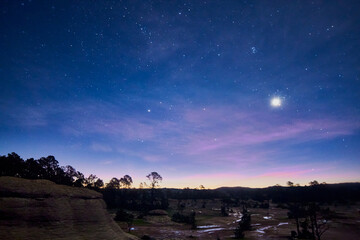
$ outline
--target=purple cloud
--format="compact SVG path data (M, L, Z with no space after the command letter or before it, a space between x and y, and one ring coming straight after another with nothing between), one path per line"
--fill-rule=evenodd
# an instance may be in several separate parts
M41 122L54 125L61 124L62 133L72 135L78 138L85 138L92 134L96 134L107 141L105 145L94 141L89 147L94 151L112 152L119 152L142 159L147 162L170 162L176 159L184 161L194 161L201 164L205 162L210 165L222 163L230 163L240 167L253 163L267 161L290 145L307 142L330 139L354 134L359 128L359 123L350 119L339 119L322 116L321 118L283 119L281 115L273 115L269 112L252 111L241 109L233 105L209 106L204 109L198 106L188 107L183 110L179 107L173 116L178 120L174 121L170 118L158 118L148 114L140 113L124 114L119 105L111 103L80 102L69 107L53 105L39 107L36 111L31 111L28 119L32 119L40 113ZM63 118L52 122L51 115L62 113ZM134 145L134 142L145 143L142 145ZM118 146L120 143L122 147L120 151ZM163 109L168 107L162 104Z

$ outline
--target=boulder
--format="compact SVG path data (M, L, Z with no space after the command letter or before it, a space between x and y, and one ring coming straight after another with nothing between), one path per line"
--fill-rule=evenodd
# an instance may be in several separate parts
M107 212L105 203L102 198L102 194L88 189L59 185L47 180L31 180L12 177L0 177L0 239L14 240L16 239L39 240L60 240L71 239L76 240L109 239L114 240L137 239L131 235L124 233L118 225L113 220Z

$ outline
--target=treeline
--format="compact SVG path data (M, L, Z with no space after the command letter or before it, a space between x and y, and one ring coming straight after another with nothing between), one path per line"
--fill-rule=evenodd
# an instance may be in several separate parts
M54 156L42 157L38 159L31 158L24 160L17 154L13 152L8 154L7 156L0 156L0 176L12 176L30 179L46 179L56 183L71 186L92 188L90 189L98 190L104 187L111 189L119 189L122 187L129 188L133 182L131 177L127 175L119 179L115 177L110 180L106 185L103 180L92 174L87 177L82 173L70 165L64 166L60 166L59 163Z
M29 179L46 179L59 184L77 187L86 187L101 192L109 208L120 208L147 211L154 209L167 209L169 204L166 194L162 189L156 189L162 180L162 177L156 172L152 172L146 176L149 182L148 184L144 182L140 185L148 189L130 189L133 181L130 175L126 175L120 178L113 177L107 184L95 175L91 174L87 177L82 173L70 165L64 166L60 166L54 156L42 157L38 159L30 158L26 160L22 159L19 155L13 152L5 156L0 156L0 176L11 176Z
M265 204L269 201L280 204L317 202L322 203L337 203L341 204L360 201L360 183L324 184L320 184L316 181L312 181L310 186L295 186L289 183L287 187L276 186L265 188L245 188L239 187L221 188L212 190L206 189L202 186L198 189L192 189L188 188L180 189L159 189L159 184L163 178L156 172L152 172L146 176L150 184L142 183L146 188L132 189L130 188L133 182L132 178L128 174L121 178L114 177L106 184L99 178L92 174L86 177L70 165L66 166L60 166L58 161L53 156L43 157L36 160L32 158L25 160L15 153L11 153L6 156L0 156L0 176L13 176L31 179L47 179L56 183L79 187L87 187L102 192L108 207L113 208L120 208L137 210L165 209L168 207L168 199L186 200L219 199L228 206L234 205L238 205L243 201L254 200L255 204Z
M342 184L325 184L309 186L293 187L284 187L278 186L259 189L243 188L224 188L211 190L205 189L147 189L122 189L118 190L112 189L105 189L99 190L104 194L104 199L110 208L122 208L132 210L137 210L166 209L168 205L168 199L173 199L178 200L180 206L188 201L205 205L210 201L217 199L221 200L223 206L227 207L237 207L242 206L245 202L248 207L255 208L268 208L270 201L279 205L277 206L287 208L288 203L306 204L312 202L316 202L322 204L351 204L360 201L360 183L346 183Z
M106 188L98 190L103 194L103 198L106 203L108 208L116 208L125 209L144 212L145 213L151 210L158 209L162 209L166 210L169 206L168 196L166 195L166 191L163 189L152 189L154 188L146 189L115 189Z

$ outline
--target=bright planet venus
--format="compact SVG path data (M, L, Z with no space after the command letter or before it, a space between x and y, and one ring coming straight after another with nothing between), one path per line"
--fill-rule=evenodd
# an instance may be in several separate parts
M271 99L271 106L276 107L280 107L282 104L282 102L281 98L277 97L275 97Z
M207 188L227 186L262 187L285 184L289 181L303 185L313 181L332 183L360 181L360 1L291 1L151 0L81 1L59 0L1 0L0 5L0 156L16 151L23 159L55 156L61 166L70 165L86 175L94 174L107 182L114 177L120 178L126 174L133 178L135 187L147 180L146 175L156 170L163 178L162 187L193 188L203 185Z

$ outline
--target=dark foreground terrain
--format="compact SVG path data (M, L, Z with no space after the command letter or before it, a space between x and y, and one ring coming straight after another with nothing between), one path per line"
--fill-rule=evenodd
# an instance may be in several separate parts
M282 187L278 186L261 189L239 188L223 188L214 190L196 189L123 189L101 188L96 191L83 187L73 187L56 184L48 180L39 179L35 180L2 176L0 180L0 239L52 239L56 240L65 239L110 239L114 240L133 239L234 239L239 232L244 235L243 239L347 239L360 239L360 183L340 184L318 184L302 187ZM247 221L248 226L244 227L245 215L251 216Z
M241 217L241 208L231 208L228 216L222 216L220 208L221 204L221 200L217 199L208 202L206 208L202 208L202 202L186 201L188 210L184 210L184 215L188 211L196 211L196 217L197 229L191 229L191 225L179 223L171 221L171 216L177 206L178 201L171 199L168 215L156 216L147 215L140 219L135 219L131 229L131 233L139 237L148 236L154 239L234 239L234 232ZM257 208L250 208L248 209L251 214L251 222L252 230L245 232L245 239L289 239L291 231L296 229L296 224L294 220L288 218L288 210L277 206L271 203L269 209ZM360 204L351 205L326 206L331 209L332 214L331 218L327 222L328 228L322 236L321 239L333 240L338 239L360 239L360 213L359 215ZM124 222L117 222L126 232L128 229L128 224ZM135 216L138 212L132 212Z

